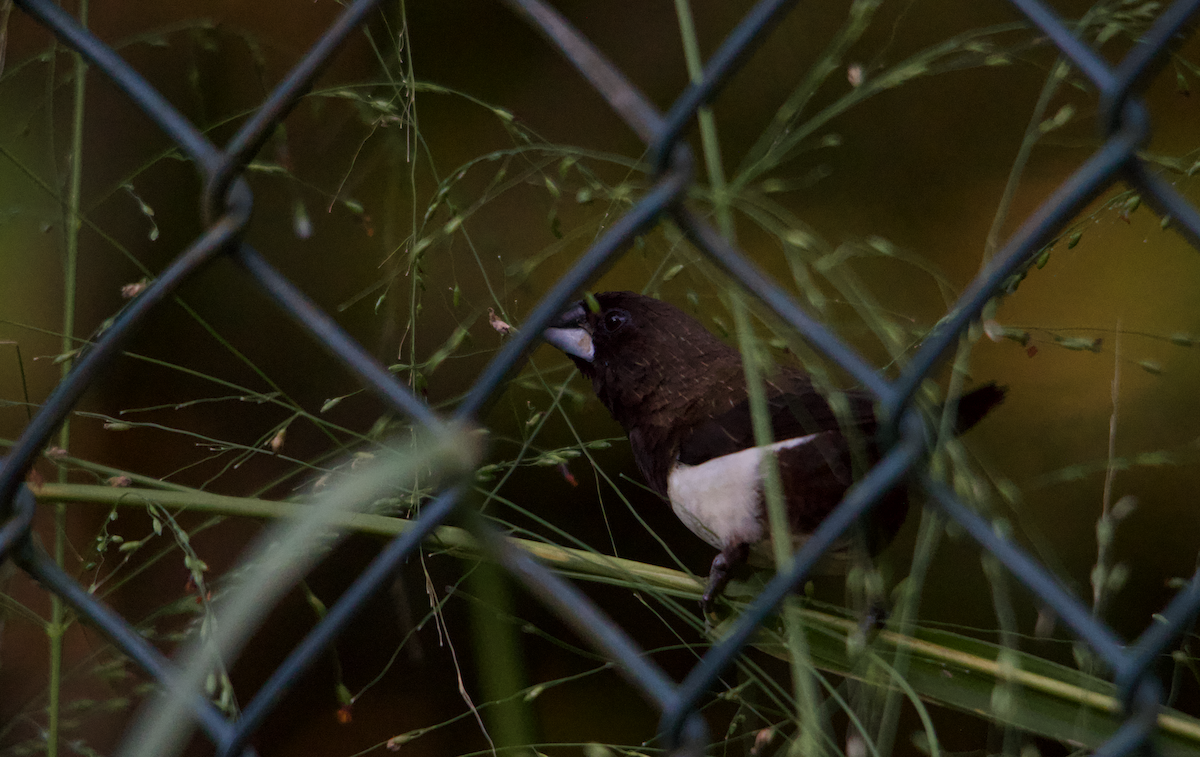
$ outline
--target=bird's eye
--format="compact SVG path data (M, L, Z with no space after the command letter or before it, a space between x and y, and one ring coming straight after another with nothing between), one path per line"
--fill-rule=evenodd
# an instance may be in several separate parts
M629 319L629 315L626 311L620 310L611 310L604 315L603 320L603 324L606 331L611 333L620 329Z

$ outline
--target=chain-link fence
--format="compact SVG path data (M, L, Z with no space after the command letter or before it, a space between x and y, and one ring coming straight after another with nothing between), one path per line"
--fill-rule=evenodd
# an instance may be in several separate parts
M344 41L379 3L359 0L345 11L223 148L216 146L114 52L49 0L15 0L15 5L47 27L109 78L170 137L202 173L204 231L116 318L102 336L79 355L72 371L45 402L4 460L0 478L0 557L10 558L89 621L176 699L223 756L244 753L248 742L287 690L434 529L456 515L474 464L462 430L477 420L568 300L593 282L634 239L668 218L710 260L879 399L885 421L880 432L888 450L838 507L680 684L674 682L584 594L499 536L481 520L464 519L504 568L620 669L661 713L661 736L676 754L701 754L711 739L697 705L789 593L803 582L824 551L907 475L920 484L933 504L974 538L1074 632L1115 675L1124 721L1099 752L1119 756L1148 747L1165 694L1151 664L1183 632L1200 609L1200 574L1192 579L1140 638L1126 644L1042 566L957 498L923 463L931 437L925 421L912 405L915 392L992 299L1078 212L1115 182L1125 181L1194 246L1200 247L1200 214L1171 186L1149 170L1138 154L1152 128L1140 95L1196 14L1200 0L1179 0L1167 7L1119 65L1111 66L1037 0L1011 1L1100 93L1103 145L1014 233L893 380L888 380L812 317L684 202L693 172L692 154L681 136L747 57L796 3L783 0L762 0L710 57L701 79L683 91L666 114L658 113L626 78L555 10L538 0L505 0L569 60L648 146L656 172L653 186L555 284L485 369L452 415L438 414L399 382L241 238L254 201L242 172ZM232 721L188 682L179 663L166 658L128 623L81 587L30 537L36 496L23 481L88 386L109 367L131 335L186 280L219 255L234 259L252 281L391 408L428 432L434 455L449 461L450 482L423 510L414 526L390 542Z

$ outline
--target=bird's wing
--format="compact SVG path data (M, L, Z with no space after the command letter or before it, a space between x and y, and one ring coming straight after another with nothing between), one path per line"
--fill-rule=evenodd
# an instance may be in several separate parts
M813 532L841 501L853 481L852 452L841 432L829 431L817 435L808 443L782 448L775 452L784 500L787 504L789 526L794 534L808 534ZM908 510L908 498L903 486L887 491L863 524L864 545L870 554L876 554L889 543L903 524ZM840 571L848 567L835 556L822 570Z
M781 441L827 431L840 431L844 434L858 434L854 447L863 442L871 442L876 430L875 399L870 393L857 390L846 391L843 395L849 408L848 414L836 415L824 397L807 383L795 382L791 391L777 392L767 400L773 440ZM695 465L711 459L755 446L749 400L743 400L729 410L694 427L681 441L678 458L681 463ZM956 433L965 433L1005 398L1006 388L988 382L958 399Z
M847 392L845 396L849 402L850 413L840 422L824 398L812 388L804 388L798 391L778 393L768 399L768 411L774 440L781 441L828 431L858 432L867 437L873 435L875 428L874 401L871 395L861 392ZM681 441L678 457L679 462L688 465L697 465L712 459L755 446L752 418L748 400L744 400L729 410L696 426Z

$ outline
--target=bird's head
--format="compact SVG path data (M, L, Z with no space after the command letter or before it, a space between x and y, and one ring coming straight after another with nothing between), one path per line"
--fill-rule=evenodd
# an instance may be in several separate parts
M675 412L687 412L679 403L691 404L691 398L709 398L714 387L731 381L740 385L742 374L740 354L682 311L668 303L632 292L621 291L597 293L595 310L582 301L571 305L544 334L546 341L568 354L586 377L591 378L595 392L618 420L629 429L628 419L675 406Z

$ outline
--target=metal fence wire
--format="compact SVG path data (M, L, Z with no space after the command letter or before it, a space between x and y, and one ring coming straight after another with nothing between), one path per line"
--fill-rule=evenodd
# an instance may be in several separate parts
M203 174L202 212L206 227L82 355L30 423L0 468L0 559L10 558L103 633L167 691L183 688L178 664L164 657L128 623L65 574L30 536L36 497L23 480L90 383L109 367L135 329L190 276L218 256L232 257L266 294L394 410L437 436L477 419L569 299L595 279L638 236L669 217L701 252L742 285L817 349L877 395L885 420L880 434L894 440L884 458L859 481L784 570L771 580L724 639L710 649L680 684L673 681L582 593L478 522L472 528L507 570L620 669L661 713L661 733L668 748L682 755L703 753L710 739L697 708L704 694L735 659L757 628L806 576L825 550L906 474L919 484L933 504L960 526L1046 605L1114 672L1125 720L1097 753L1112 756L1149 748L1164 693L1151 664L1188 627L1200 609L1200 572L1178 593L1155 624L1127 644L1042 566L960 501L922 465L930 430L911 402L917 388L1011 276L1025 267L1080 210L1118 180L1126 182L1196 248L1200 248L1200 215L1173 187L1149 171L1136 152L1149 139L1150 123L1141 96L1200 7L1200 0L1179 0L1164 9L1147 33L1115 68L1077 37L1071 28L1038 0L1010 0L1100 92L1103 145L1031 215L966 291L895 379L889 381L807 313L683 201L694 169L690 150L681 137L696 115L796 3L791 0L762 0L744 17L708 62L701 80L686 88L664 116L558 12L540 0L504 0L565 56L648 146L656 169L653 187L559 279L475 382L453 415L440 416L399 382L241 238L253 201L242 172L347 37L377 5L379 0L357 0L345 10L223 149L213 144L110 48L49 0L15 0L15 5L51 30L110 79L161 127ZM432 530L453 515L467 488L462 477L426 506L412 528L390 542L269 679L236 720L230 720L198 692L186 694L190 715L223 757L250 752L248 741L289 688Z

